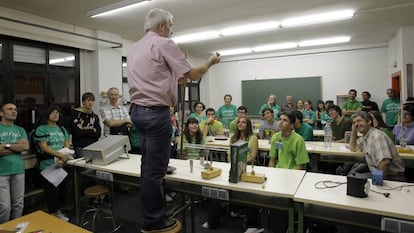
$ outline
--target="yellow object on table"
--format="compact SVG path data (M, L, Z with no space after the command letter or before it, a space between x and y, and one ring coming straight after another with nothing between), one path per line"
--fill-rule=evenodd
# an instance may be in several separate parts
M397 151L400 153L414 153L414 152L411 148L407 147L397 147Z
M212 167L210 168L205 170L201 172L201 174L202 178L207 179L211 179L213 178L221 175L221 171L223 171L219 168L216 168Z

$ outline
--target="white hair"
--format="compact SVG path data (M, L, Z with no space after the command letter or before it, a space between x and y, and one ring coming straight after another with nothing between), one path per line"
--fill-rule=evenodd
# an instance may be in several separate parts
M145 31L146 32L150 31L154 31L160 23L172 23L173 21L173 15L169 12L165 10L157 8L153 8L155 9L150 10L147 15L145 19L144 27Z

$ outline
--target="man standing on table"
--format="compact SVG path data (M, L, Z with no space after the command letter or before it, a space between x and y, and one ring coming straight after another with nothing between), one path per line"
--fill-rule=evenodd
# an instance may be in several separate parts
M151 9L145 19L145 35L131 47L127 55L128 80L132 105L131 117L133 122L137 127L139 139L141 143L142 160L141 167L141 200L144 223L141 228L142 232L158 231L162 232L175 227L177 223L175 219L168 219L165 215L164 193L162 187L162 180L165 175L170 155L170 143L172 131L169 106L176 106L178 83L181 75L184 79L197 80L213 65L220 62L220 54L214 54L203 64L193 68L178 47L170 38L173 32L173 16L167 11L160 9Z

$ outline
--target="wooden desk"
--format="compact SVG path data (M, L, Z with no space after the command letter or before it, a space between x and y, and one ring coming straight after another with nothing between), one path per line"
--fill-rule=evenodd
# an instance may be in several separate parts
M62 220L58 218L48 214L42 211L38 211L31 213L0 225L0 229L6 230L10 230L14 229L17 224L23 222L30 222L24 232L26 233L42 229L46 233L60 233L64 232L71 233L92 233L84 229L75 225Z
M327 211L318 214L317 207L327 207L336 209L331 216L324 216L323 219L333 221L347 221L337 217L341 210L353 211L354 214L344 215L349 218L348 223L353 223L357 224L361 221L359 213L365 213L370 215L394 217L414 221L414 205L412 200L414 199L414 186L404 188L401 190L384 190L379 186L375 186L371 185L371 189L381 192L387 192L391 195L387 198L380 194L369 192L367 198L359 198L346 195L346 184L340 186L335 188L319 189L315 189L315 183L319 181L329 180L331 181L346 182L346 176L342 176L308 172L305 176L294 196L294 201L300 203L298 210L299 220L298 232L303 232L303 221L304 215L323 216ZM385 180L383 187L396 187L402 185L413 185L413 184L389 181ZM379 230L379 219L376 223ZM366 224L374 224L370 223L366 222Z
M189 160L170 159L169 165L177 168L174 174L165 176L166 187L171 190L201 196L201 191L203 186L207 186L227 190L231 193L229 202L232 202L270 208L277 208L288 209L290 229L294 230L294 222L293 197L297 188L305 174L305 171L273 168L256 166L255 173L263 173L267 175L267 180L264 184L246 183L248 182L230 183L228 180L230 164L221 162L213 162L213 167L221 168L222 172L221 176L208 180L201 178L201 172L204 168L200 165L199 160L193 160L193 173L190 172L190 164ZM80 176L78 168L86 168L109 172L122 175L139 178L140 172L141 156L130 154L130 159L119 159L105 166L97 165L89 163L85 164L85 160L70 160L67 164L75 166L75 204L77 219L79 221L80 212L79 199L79 184ZM287 204L281 207L277 205L282 202ZM248 167L249 172L252 167ZM137 186L139 181L136 181Z

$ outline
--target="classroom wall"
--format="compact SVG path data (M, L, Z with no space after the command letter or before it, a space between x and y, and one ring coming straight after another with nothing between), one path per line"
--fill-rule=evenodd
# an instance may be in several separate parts
M404 77L405 64L414 62L414 26L405 26L400 29L388 43L355 47L346 46L327 49L321 49L305 50L297 52L256 55L248 57L223 58L223 63L213 66L203 78L200 91L201 99L208 106L217 108L223 104L223 96L228 93L233 95L233 102L236 106L241 104L241 81L245 80L322 76L322 95L324 99L336 99L336 94L346 94L350 88L355 88L360 92L366 89L372 93L372 99L380 103L386 98L385 91L391 84L391 73L402 69ZM7 35L74 47L81 48L81 93L92 90L98 97L100 91L104 91L111 86L121 87L121 56L125 56L133 41L125 40L116 35L71 25L0 7L0 14L5 17L46 26L116 41L123 43L123 48L110 48L114 44L111 45L80 37L65 34L44 29L33 30L33 27L16 23L5 21L0 25L0 33ZM189 61L196 65L208 58L200 58L192 57L190 52ZM397 68L390 67L390 61L397 61ZM285 102L282 97L278 103Z
M336 102L336 95L340 95L347 94L349 89L353 88L358 90L358 99L360 99L360 93L365 90L370 91L372 95L372 100L377 101L380 105L386 97L385 90L391 85L391 80L388 76L388 58L386 45L378 47L363 49L350 49L334 52L312 53L308 54L279 56L249 59L245 60L236 58L232 61L226 61L213 67L210 72L208 79L203 80L201 89L203 92L202 97L207 106L217 108L223 104L223 97L225 93L233 95L233 104L237 105L241 105L241 81L246 80L276 79L285 78L322 76L322 96L324 100L332 99ZM278 103L285 103L285 97L279 97ZM262 103L267 103L265 98Z
M408 97L407 90L407 69L406 64L414 64L414 26L405 26L400 28L396 34L392 37L388 43L388 56L389 78L394 73L401 71L401 78L402 88L401 99L404 100ZM394 68L393 64L397 64ZM412 85L411 88L414 88Z

